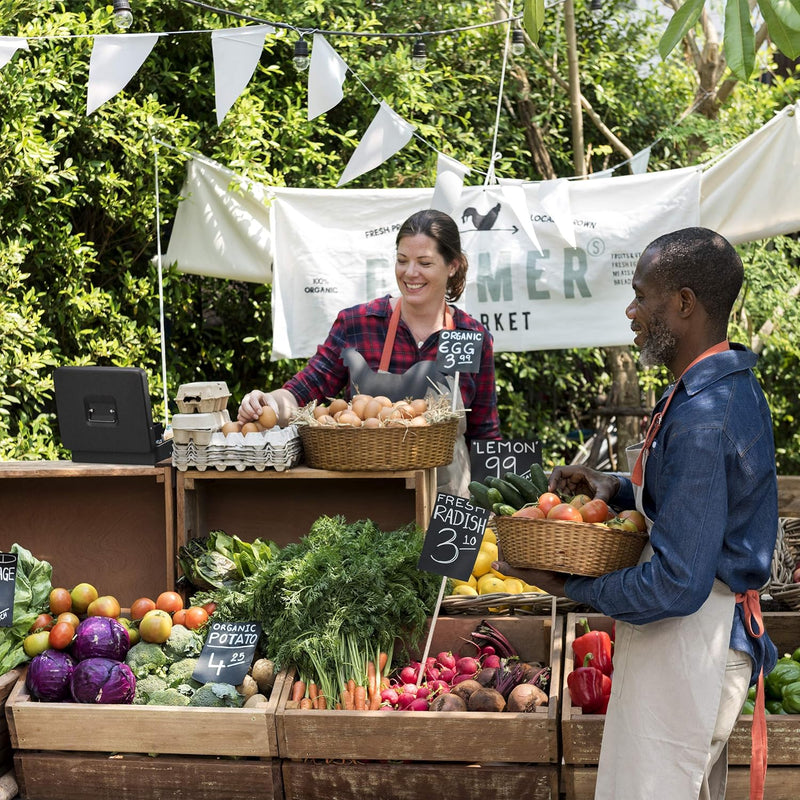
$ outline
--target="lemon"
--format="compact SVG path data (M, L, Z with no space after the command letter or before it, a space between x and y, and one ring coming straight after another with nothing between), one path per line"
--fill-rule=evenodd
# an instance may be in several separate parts
M491 563L497 559L498 553L497 546L489 542L484 542L481 546L471 573L478 577L490 573Z
M488 594L500 592L505 592L505 585L504 581L491 573L487 573L479 578L477 586L478 594Z
M525 592L525 586L524 582L517 578L511 577L506 577L503 581L505 593L518 594Z
M453 595L473 596L477 596L478 594L477 590L471 586L466 583L461 583L453 588Z
M536 586L525 583L524 586L524 593L545 593L543 590Z
M490 572L502 580L503 580L511 576L507 576L499 571L493 568L490 568Z
M462 581L457 579L453 579L453 585L456 586L463 585L467 585L473 588L477 588L477 580L474 574L471 574L467 581Z
M495 532L492 528L487 527L484 532L482 543L488 542L497 545L497 538Z

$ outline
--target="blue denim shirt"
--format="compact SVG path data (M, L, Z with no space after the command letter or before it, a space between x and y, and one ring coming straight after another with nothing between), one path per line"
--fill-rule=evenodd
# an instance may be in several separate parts
M732 344L730 350L705 358L689 370L676 386L669 386L656 408L658 412L671 392L676 392L652 446L646 464L643 498L644 511L653 522L649 540L655 553L650 561L596 578L572 576L566 583L566 595L614 618L640 625L668 617L693 614L709 595L716 577L737 593L762 587L769 578L778 525L777 482L771 418L765 398L752 370L758 356L741 345ZM730 647L749 653L754 661L753 681L763 665L765 674L773 667L778 653L767 636L754 640L745 630L741 604L736 605ZM635 507L630 479L620 475L620 489L612 504L628 508Z

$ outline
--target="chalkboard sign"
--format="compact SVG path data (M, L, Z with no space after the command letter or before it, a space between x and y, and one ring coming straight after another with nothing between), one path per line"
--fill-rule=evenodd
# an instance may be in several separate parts
M444 374L453 374L457 372L468 373L474 373L480 371L480 366L484 333L480 331L453 329L453 330L440 330L436 365L437 369Z
M489 517L489 511L472 505L464 498L439 492L431 516L418 565L419 569L459 580L468 580L477 557L487 521Z
M514 439L508 440L489 440L473 439L470 444L471 479L481 482L487 477L492 476L502 478L506 473L511 472L524 477L529 477L531 464L535 463L542 464L542 458L539 441L535 440Z
M199 682L227 683L236 686L242 682L250 667L261 631L260 623L253 622L217 622L211 621L208 634L192 677Z
M17 555L9 553L0 553L0 627L11 627L13 623L13 614L15 591L15 582L17 566Z

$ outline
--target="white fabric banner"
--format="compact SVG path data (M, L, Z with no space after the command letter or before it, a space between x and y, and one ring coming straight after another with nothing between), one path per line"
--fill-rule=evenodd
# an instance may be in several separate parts
M308 117L309 121L324 113L337 105L343 98L343 86L348 67L344 61L327 41L322 34L314 33L309 71L308 90Z
M275 28L266 24L241 28L214 30L211 36L212 52L214 68L216 111L217 125L221 124L226 114L247 86L259 61L267 34L275 33Z
M631 298L630 280L642 248L660 233L699 223L700 170L694 168L649 175L620 177L614 181L616 191L589 181L570 186L577 245L571 249L539 202L539 184L514 187L464 187L460 207L475 213L454 215L461 220L462 243L470 262L466 291L460 305L490 328L499 352L587 346L605 346L631 343L631 332L624 311ZM275 190L271 221L274 236L273 357L308 357L325 338L337 312L343 308L386 293L397 294L394 276L395 237L400 224L410 213L428 206L429 190L343 190L332 204L330 190ZM540 253L518 222L519 208L513 209L506 196L508 188L524 193L525 207L542 249Z
M437 159L437 171L434 192L429 208L451 214L457 205L461 196L465 176L471 174L470 168L461 163L439 152Z
M565 179L545 181L539 187L539 197L543 208L549 215L566 242L573 248L577 246L570 200L569 181Z
M113 34L113 35L95 35L90 59L87 98L87 116L121 91L133 77L149 55L158 39L159 34Z
M11 59L17 50L23 49L29 51L29 45L27 39L22 37L0 36L0 68L4 67Z
M336 186L341 186L361 175L379 166L404 147L410 140L415 128L389 107L385 102L381 101L379 109L349 161Z

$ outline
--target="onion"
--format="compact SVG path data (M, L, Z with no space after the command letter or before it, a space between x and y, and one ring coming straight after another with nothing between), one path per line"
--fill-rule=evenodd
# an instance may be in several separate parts
M513 712L531 712L538 706L548 704L548 696L538 687L529 683L523 683L516 686L509 695L508 702L508 711Z

